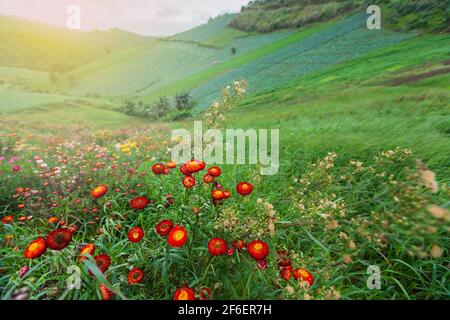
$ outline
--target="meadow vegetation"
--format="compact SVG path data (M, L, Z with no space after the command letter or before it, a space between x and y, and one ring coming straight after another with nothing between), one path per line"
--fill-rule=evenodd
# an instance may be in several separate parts
M252 24L254 14L266 20L277 12L282 22L293 7L318 6L333 13L348 2L308 1L293 5L290 1L255 1L239 15L225 15L195 29L162 40L137 36L118 41L106 55L97 47L88 55L74 51L69 58L59 54L70 47L49 48L46 55L75 64L55 82L50 81L51 66L38 67L25 56L12 61L11 55L2 57L0 71L0 296L5 299L446 299L449 295L450 135L450 37L440 25L440 13L427 25L409 25L406 17L391 25L402 30L364 30L364 13L333 14L323 21L304 10L299 16L303 28L259 34L254 32L265 26L253 25L237 30L229 27L242 20ZM202 120L207 128L280 129L280 167L277 175L261 176L259 165L218 165L194 161L173 164L170 151L179 142L171 138L171 129L192 128L192 120ZM81 289L69 290L67 267L76 266L81 272ZM367 285L369 265L380 270L380 291ZM389 7L412 8L394 1L382 1L391 16L398 14ZM14 21L13 32L22 34L30 25ZM24 46L24 54L36 52L39 41ZM63 30L48 30L51 45ZM96 34L81 34L73 38L95 39ZM74 82L64 79L68 73L74 75ZM440 34L422 34L425 30Z

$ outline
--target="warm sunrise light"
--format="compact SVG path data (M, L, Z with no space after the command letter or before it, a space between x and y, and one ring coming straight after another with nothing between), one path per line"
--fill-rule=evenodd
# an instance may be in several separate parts
M0 14L17 16L65 27L67 18L66 10L68 6L75 5L80 6L82 13L82 30L119 28L146 35L152 35L157 36L174 34L191 28L206 22L210 18L223 13L238 12L242 5L248 4L248 0L209 0L206 5L204 0L194 0L190 1L180 0L113 0L109 1L101 0L15 0L0 2Z

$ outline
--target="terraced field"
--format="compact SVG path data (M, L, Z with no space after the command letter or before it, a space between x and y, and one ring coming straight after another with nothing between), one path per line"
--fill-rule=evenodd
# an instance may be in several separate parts
M75 95L97 94L104 96L146 96L179 80L239 56L256 50L290 35L292 31L281 31L268 34L258 34L228 39L228 44L222 48L207 47L199 43L165 40L156 41L152 39L145 44L122 51L81 66L73 72L77 82L61 89ZM231 54L231 48L236 48L236 54ZM126 84L122 79L125 74L127 78Z
M413 34L402 34L379 30L371 31L366 28L366 15L358 14L350 17L310 36L302 41L294 43L278 51L223 74L208 82L193 89L193 94L201 107L205 107L215 99L215 88L224 86L234 79L246 78L251 84L250 91L255 92L276 89L306 74L311 73L335 64L350 60L370 51L394 44L414 36Z

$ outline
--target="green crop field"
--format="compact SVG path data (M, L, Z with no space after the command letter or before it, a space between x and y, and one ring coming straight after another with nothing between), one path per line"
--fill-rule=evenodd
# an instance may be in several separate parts
M313 300L332 299L449 299L450 194L450 37L440 0L406 2L379 0L387 20L379 31L366 28L365 1L271 0L252 2L237 14L224 14L196 28L166 38L147 37L119 30L75 32L17 18L0 16L0 98L0 299L64 300L125 299L249 299ZM262 163L202 163L201 159L172 163L171 153L179 140L172 136L172 129L194 130L194 121L202 121L204 129L243 129L250 136L254 130L279 130L279 145L275 136L269 139L274 145L268 155L279 158L276 175L261 175ZM80 290L71 290L66 283L68 266L80 268ZM374 290L368 284L368 270L375 266L379 269L380 289ZM213 151L218 154L236 143L228 141Z

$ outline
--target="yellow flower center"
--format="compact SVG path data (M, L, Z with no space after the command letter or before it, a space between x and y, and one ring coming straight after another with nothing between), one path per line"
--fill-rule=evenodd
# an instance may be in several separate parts
M308 277L308 272L302 269L300 270L299 271L300 275L303 277Z
M184 238L184 232L180 230L178 231L176 231L173 236L173 238L177 241L179 241Z
M35 251L39 249L40 245L37 243L33 243L29 248L30 251Z
M261 251L263 249L263 245L259 243L257 243L256 245L255 243L254 249L257 251Z
M181 300L188 300L189 295L188 294L186 290L182 290L180 294L179 295L178 299Z

